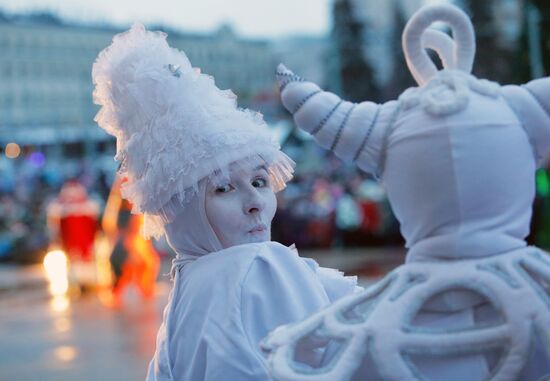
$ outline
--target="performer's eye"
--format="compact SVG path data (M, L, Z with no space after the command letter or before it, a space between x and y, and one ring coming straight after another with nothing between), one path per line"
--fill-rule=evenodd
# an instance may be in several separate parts
M268 180L262 177L258 177L253 180L251 184L255 187L258 188L266 187L268 184Z
M216 191L216 193L226 193L230 192L233 188L234 187L230 184L225 184L223 185L217 186Z

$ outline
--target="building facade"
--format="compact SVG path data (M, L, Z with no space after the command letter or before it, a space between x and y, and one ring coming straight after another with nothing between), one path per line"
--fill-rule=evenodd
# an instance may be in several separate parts
M92 65L99 52L110 44L113 35L122 31L116 28L66 24L49 15L8 17L0 16L0 118L0 145L2 149L10 142L18 144L24 152L29 148L43 152L48 159L57 159L84 157L98 157L107 151L111 166L115 140L100 129L93 120L98 108L92 101L93 84L91 78ZM263 91L272 91L275 62L268 41L243 40L237 37L229 27L222 27L217 32L205 35L168 31L170 44L174 47L185 51L194 66L215 77L219 88L230 88L244 101Z

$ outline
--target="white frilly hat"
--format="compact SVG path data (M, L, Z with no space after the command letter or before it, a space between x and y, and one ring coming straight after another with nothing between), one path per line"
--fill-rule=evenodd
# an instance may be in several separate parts
M201 73L193 67L183 52L168 46L165 33L147 31L142 24L134 24L130 30L115 36L111 45L101 52L93 66L94 102L102 106L95 119L101 128L117 138L116 160L120 161L119 174L128 180L122 186L122 195L133 204L132 212L145 214L144 236L160 237L164 232L164 225L171 221L197 191L199 180L219 172L226 172L230 164L246 158L258 157L267 167L275 191L281 190L292 176L294 162L280 151L279 145L270 134L261 114L237 107L236 96L230 91L217 88L212 77Z

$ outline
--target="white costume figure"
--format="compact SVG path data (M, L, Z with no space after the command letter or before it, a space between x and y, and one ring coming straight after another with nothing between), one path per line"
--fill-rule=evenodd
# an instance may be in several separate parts
M470 75L475 49L474 33L470 20L462 11L452 5L435 5L423 8L411 18L403 33L403 45L409 68L420 86L406 90L397 100L380 105L370 102L352 104L303 80L281 65L278 69L283 104L293 114L296 124L313 135L319 144L382 179L408 248L406 263L366 291L346 297L299 323L281 327L271 333L262 344L268 353L271 372L276 380L324 381L355 380L519 380L523 381L548 380L550 376L550 255L535 247L528 247L524 239L528 233L535 188L534 176L537 165L550 151L550 78L537 79L522 86L502 86ZM294 356L296 343L316 339L319 348L328 347L331 354L316 366L305 364ZM451 26L453 38L427 27L435 21L443 21ZM438 72L424 48L434 49L442 59L445 68Z
M117 159L121 162L120 175L127 179L122 188L122 195L133 203L133 212L145 214L145 236L158 236L164 234L177 255L172 268L173 286L158 335L156 352L149 368L147 380L223 381L269 380L267 366L259 345L260 340L276 326L300 320L337 299L356 290L356 279L343 277L338 271L320 268L314 261L300 258L295 250L270 241L270 226L276 207L275 192L283 188L292 175L294 164L279 148L270 135L261 115L237 108L235 94L217 89L212 78L193 68L184 53L168 47L165 34L146 31L142 25L136 24L128 32L115 36L112 44L100 54L93 68L94 98L102 107L96 118L99 125L117 138Z

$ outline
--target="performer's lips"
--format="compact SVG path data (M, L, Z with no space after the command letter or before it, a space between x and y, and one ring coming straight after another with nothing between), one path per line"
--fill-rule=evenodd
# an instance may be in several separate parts
M256 233L261 233L267 230L267 226L264 224L259 224L253 227L253 228L249 230L249 233L255 234Z

